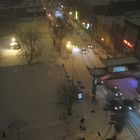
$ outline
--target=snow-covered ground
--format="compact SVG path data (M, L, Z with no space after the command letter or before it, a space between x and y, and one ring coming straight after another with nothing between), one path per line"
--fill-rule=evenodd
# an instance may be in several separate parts
M1 91L0 100L0 108L1 112L0 119L0 132L5 131L8 133L7 140L14 140L16 136L15 133L15 129L12 128L12 131L9 131L8 127L11 122L15 121L19 121L18 125L25 124L19 128L20 134L21 139L25 140L30 139L38 140L40 139L44 140L46 139L51 140L55 140L56 138L61 140L63 135L65 131L65 125L59 121L59 114L60 109L57 105L56 102L59 95L58 90L65 82L66 84L64 72L62 66L54 64L47 65L41 64L35 64L31 66L27 65L23 66L17 66L13 67L1 68L0 77L0 87Z
M39 60L43 63L36 63L32 65L27 65L7 67L0 68L0 90L1 88L0 97L0 111L1 109L0 118L0 135L5 130L6 134L5 140L62 140L66 134L66 126L65 122L59 119L59 115L62 109L57 105L57 101L60 93L60 87L68 84L68 81L66 73L71 77L73 72L72 71L72 64L70 59L63 61L59 59L59 54L53 46L53 41L50 35L48 28L40 26L44 35L42 38L43 52ZM86 138L86 140L91 140L94 138L97 140L102 139L97 135L99 130L105 138L109 137L112 133L112 128L108 124L110 118L109 114L102 109L105 103L105 99L102 93L103 88L101 87L97 89L97 96L98 100L97 104L91 104L91 96L85 93L85 97L83 101L75 103L73 107L73 113L69 120L70 122L70 135L64 140L67 140L76 134L84 135ZM77 81L79 80L77 75L79 74L80 80L84 82L85 87L90 87L91 81L91 77L88 72L86 68L86 62L80 53L79 56L74 56L74 67L78 72L78 74L74 73L75 79ZM85 116L86 132L81 133L79 128L81 115ZM18 139L17 132L19 132L20 139ZM62 63L65 63L65 68L62 67ZM95 113L91 113L91 109L95 111ZM97 58L99 56L93 56ZM47 25L48 24L42 23L43 24ZM75 59L77 57L80 59ZM17 62L14 64L17 65Z

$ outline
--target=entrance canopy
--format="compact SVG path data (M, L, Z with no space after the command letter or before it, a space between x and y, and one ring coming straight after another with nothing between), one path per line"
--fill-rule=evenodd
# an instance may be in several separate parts
M88 70L92 76L102 76L107 74L108 73L108 69L106 68L91 68L87 67Z
M123 66L130 64L138 64L139 62L139 60L134 57L122 57L124 58L120 57L122 58L112 58L107 60L103 60L105 61L103 62L107 68L108 67L120 66L125 65Z

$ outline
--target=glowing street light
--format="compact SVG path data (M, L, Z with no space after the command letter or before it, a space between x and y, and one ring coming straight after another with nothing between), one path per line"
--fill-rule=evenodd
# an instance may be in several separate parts
M101 40L102 41L106 40L102 37Z
M90 25L91 24L87 23L86 28L87 29L89 29Z
M72 12L70 10L69 15L72 15Z
M75 11L75 19L78 20L78 11Z
M51 14L48 14L49 17L51 17Z
M72 49L72 45L70 41L68 41L66 45L66 46L68 49Z
M75 53L79 52L80 50L78 47L73 45L72 52Z
M85 25L85 22L82 22L83 25Z
M62 6L61 4L61 8L64 8L63 4Z
M12 47L18 44L16 43L18 42L10 42L10 46Z
M10 39L12 40L10 41L15 42L16 40L16 38L14 37Z

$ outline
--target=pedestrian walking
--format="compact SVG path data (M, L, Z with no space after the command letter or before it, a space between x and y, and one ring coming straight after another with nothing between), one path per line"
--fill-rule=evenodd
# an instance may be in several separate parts
M81 124L84 124L85 120L83 117L82 117L80 121Z
M80 126L80 130L82 131L83 130L83 126L81 124Z
M84 132L86 129L86 127L84 125L82 129Z
M6 137L6 132L4 131L3 130L2 135L3 138Z
M53 38L53 46L57 45L56 44L55 38Z

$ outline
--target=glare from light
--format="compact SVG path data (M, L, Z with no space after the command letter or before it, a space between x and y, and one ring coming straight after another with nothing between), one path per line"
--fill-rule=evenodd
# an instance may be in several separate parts
M72 15L72 12L70 10L69 15Z
M131 110L132 110L132 107L129 106L128 109Z
M73 53L79 52L80 50L77 46L73 46L73 50L72 48Z
M20 51L19 50L11 49L13 50L9 49L5 49L4 51L3 49L3 55L8 56L14 56L20 53Z
M83 99L83 93L78 93L77 97L79 101L80 100Z
M86 28L87 29L89 29L90 25L91 24L87 23Z
M78 11L76 11L75 14L75 19L78 20Z
M85 25L85 22L82 22L83 25Z
M63 4L62 6L61 4L61 8L64 8Z
M52 14L48 14L49 18L51 15Z
M54 14L56 18L57 17L62 17L62 12L60 10L56 10Z
M119 109L116 107L115 107L114 106L115 110Z
M104 41L104 38L102 36L101 41Z
M103 82L105 81L101 81L101 84L105 83Z
M66 45L67 49L72 49L72 45L70 41L68 41Z
M124 38L123 43L126 44L129 48L133 48L134 46L134 45L125 39Z
M13 37L12 39L11 37L11 41L14 42L17 40Z
M10 46L14 46L17 45L17 42L12 42L11 41Z

